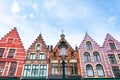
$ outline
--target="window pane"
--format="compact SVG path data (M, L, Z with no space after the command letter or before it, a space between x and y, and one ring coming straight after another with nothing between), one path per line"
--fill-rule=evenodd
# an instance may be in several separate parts
M15 75L17 64L16 62L11 62L11 65L9 69L8 76L15 76Z
M40 44L37 44L36 49L36 50L40 50Z
M104 73L102 65L98 64L96 67L98 74L98 76L104 76Z
M44 65L41 65L40 68L40 76L44 76L45 77L46 76L47 68L46 67L48 66Z
M108 57L111 64L116 64L117 63L115 58L114 54L108 54Z
M5 50L5 48L0 48L0 57L2 57Z
M15 49L10 49L7 57L9 58L13 58L15 53Z
M35 59L35 53L30 53L30 59Z
M70 73L73 74L77 74L77 63L70 63Z
M87 65L86 68L87 76L92 76L90 77L94 76L93 69L91 65Z
M52 66L52 75L57 75L58 73L58 64L57 63L53 63Z
M25 65L24 68L23 76L30 76L31 75L30 72L31 66L29 65Z
M84 55L85 62L90 62L91 61L90 54L87 52L85 52Z
M32 71L31 75L34 76L38 76L38 65L33 65L32 67Z
M94 60L96 61L100 61L100 57L98 52L94 52L93 55L94 53Z
M118 66L112 66L112 70L114 74L115 78L119 78L120 76L120 71Z
M2 74L4 71L5 66L5 62L0 62L0 76L2 76Z
M115 44L113 43L109 43L111 50L116 50Z
M39 55L39 59L45 59L45 54L44 53L40 53Z
M92 49L92 45L91 42L87 41L89 42L86 42L86 47L89 51L90 50Z

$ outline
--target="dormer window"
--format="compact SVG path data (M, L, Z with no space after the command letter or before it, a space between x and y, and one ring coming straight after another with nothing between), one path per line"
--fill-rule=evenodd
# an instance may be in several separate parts
M111 49L112 50L116 50L116 47L114 43L109 43L109 45Z
M36 50L40 50L40 46L42 45L38 44L36 46Z
M87 40L86 45L87 50L91 50L92 49L92 45L90 41L88 41Z

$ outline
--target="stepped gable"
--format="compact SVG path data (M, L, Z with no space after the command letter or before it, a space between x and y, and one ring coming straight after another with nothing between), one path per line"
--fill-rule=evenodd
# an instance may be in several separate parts
M113 36L108 33L105 38L103 45L103 48L107 42L114 42L118 44L120 44Z
M16 27L14 27L10 32L9 30L9 34L8 32L4 37L1 38L0 43L8 43L11 44L9 43L14 44L20 44L24 50L25 52L25 50L20 37L17 31Z
M60 44L60 42L64 41L69 48L73 50L74 50L68 42L66 41L65 36L63 33L59 36L61 36L61 38L56 45L53 50L55 50L57 47L58 49L58 47Z
M46 44L44 40L45 39L43 39L41 34L40 33L36 39L28 49L28 50L33 49L35 49L36 44L39 43L43 46L41 47L45 49L46 48L47 50L46 46Z
M83 46L85 41L88 40L93 41L91 42L95 43L96 46L100 47L101 46L97 43L96 43L97 42L93 40L95 39L93 39L89 36L87 32L86 32L85 36L79 47L79 48L83 48L81 47Z

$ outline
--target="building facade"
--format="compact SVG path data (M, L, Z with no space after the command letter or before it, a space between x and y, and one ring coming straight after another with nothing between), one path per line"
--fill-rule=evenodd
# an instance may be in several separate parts
M30 47L26 52L26 58L22 74L22 80L31 79L35 79L33 80L40 79L47 79L48 77L48 59L47 61L48 53L48 49L43 39L41 33L37 38L32 44Z
M120 42L119 42L109 34L107 34L105 40L103 44L103 50L105 58L107 62L107 64L106 64L108 67L107 66L108 70L107 68L108 77L111 77L120 78Z
M109 34L107 34L104 42L102 47L100 47L86 32L86 34L83 41L81 43L79 47L80 64L83 64L79 66L81 66L81 77L91 79L89 78L103 79L103 80L107 78L112 79L112 78L114 79L115 78L119 80L120 76L120 42L119 42Z
M20 79L22 72L21 74L23 67L25 58L26 54L25 56L25 51L22 43L18 33L15 27L14 29L13 29L3 37L2 38L0 41L0 79L5 79L5 80L13 78L16 79Z
M72 48L65 38L65 36L63 33L60 35L60 39L54 48L52 47L54 46L47 46L44 40L43 39L41 34L39 34L39 35L36 39L31 45L25 53L25 51L19 35L15 27L12 30L3 37L1 38L0 43L0 79L10 80L8 79L14 80L18 79L19 80L41 80L45 79L50 80L55 80L59 79L59 80L63 78L63 74L65 71L65 79L69 80L73 79L78 80L90 80L94 78L94 80L107 80L105 79L112 80L120 80L120 42L118 41L108 33L106 36L102 47L99 45L86 33L84 38L79 47L80 48L75 47L75 49ZM64 43L64 47L63 49L63 45Z
M65 35L63 34L62 33L61 38L54 48L51 47L53 46L50 47L49 58L49 69L48 73L49 75L49 79L62 79L63 69L62 69L63 67L61 55L62 57L63 53L65 53L63 54L67 57L64 58L65 64L65 78L67 79L72 78L76 79L74 78L78 78L79 80L81 72L80 69L79 54L77 48L77 46L75 50L71 47L69 43L65 40ZM61 43L64 43L67 47L66 51L65 52L61 53L60 50L59 46L60 46Z
M110 74L106 71L108 71L108 68L107 61L104 55L103 48L98 45L86 32L85 38L84 36L84 39L80 45L79 49L80 59L80 64L82 64L81 67L81 76L84 78L102 78L109 77L108 74Z

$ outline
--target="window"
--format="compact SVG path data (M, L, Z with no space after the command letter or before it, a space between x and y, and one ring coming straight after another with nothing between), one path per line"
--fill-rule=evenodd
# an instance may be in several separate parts
M15 49L10 49L7 57L9 58L13 58L15 53Z
M105 76L104 73L102 65L98 64L97 64L96 68L97 70L98 76Z
M56 52L54 52L53 55L53 57L56 57Z
M0 75L1 77L4 71L5 66L5 62L0 62Z
M95 62L96 61L100 61L100 56L98 52L95 52L93 53L94 57Z
M45 59L45 54L43 53L39 53L39 59Z
M37 44L36 49L36 50L40 50L40 44Z
M0 48L0 57L2 57L5 50L5 48Z
M24 67L23 76L30 76L31 74L30 75L31 65L25 65Z
M108 54L108 57L111 64L116 64L117 63L115 58L114 54Z
M77 63L70 63L70 73L73 74L78 74L77 71Z
M44 76L45 78L47 71L47 66L45 65L41 65L40 68L40 76Z
M10 68L9 69L8 76L15 76L17 65L17 63L15 62L11 62Z
M91 65L87 65L86 68L87 76L89 77L93 77L94 76L93 67Z
M115 78L119 78L120 77L120 73L119 66L112 66L112 70L115 77Z
M67 75L68 74L67 63L65 63L65 75ZM61 62L61 74L63 74L63 66Z
M92 45L90 41L87 41L86 43L86 47L89 51L90 50L92 49Z
M72 50L71 55L72 56L74 56L74 52Z
M109 43L109 45L111 49L112 50L116 50L115 44L113 43Z
M38 76L38 65L33 65L32 67L32 71L31 75L34 76Z
M58 73L58 64L57 63L53 63L52 66L52 75L57 75Z
M85 62L90 62L91 61L90 54L87 52L85 52L84 55Z
M30 53L30 59L35 59L35 53Z
M118 54L118 57L120 61L120 54Z

